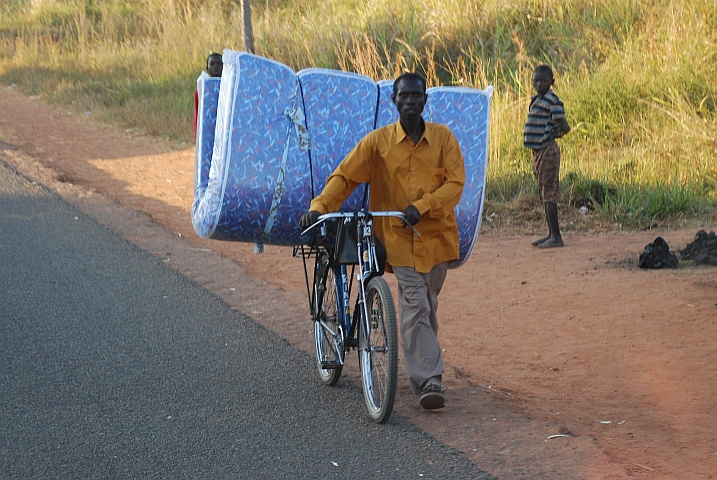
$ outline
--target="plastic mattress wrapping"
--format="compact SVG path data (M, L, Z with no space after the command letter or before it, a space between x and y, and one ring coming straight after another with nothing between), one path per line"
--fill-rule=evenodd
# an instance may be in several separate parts
M320 193L328 177L344 157L366 133L399 120L391 99L393 80L376 81L362 75L334 70L312 68L296 72L281 63L244 52L225 50L223 54L224 67L221 79L202 74L196 82L199 95L194 200L192 207L192 220L196 233L205 238L256 243L256 251L262 251L265 244L291 246L305 242L298 225L301 215L308 210L312 198ZM434 87L429 89L424 118L428 121L447 124L457 137L465 160L466 182L463 195L456 211L459 226L460 258L451 264L452 269L462 265L470 255L479 232L484 196L488 148L489 109L492 87L483 90L455 87ZM360 187L343 203L342 210L354 210L362 207L366 187Z

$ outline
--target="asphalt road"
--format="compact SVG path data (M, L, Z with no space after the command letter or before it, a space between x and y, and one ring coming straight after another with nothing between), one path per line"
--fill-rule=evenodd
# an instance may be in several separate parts
M433 440L396 414L386 425L375 425L366 415L359 388L350 385L335 389L320 386L312 359L145 252L83 214L51 192L16 174L0 161L0 478L84 479L156 478L169 479L309 478L484 479L488 476L452 449Z

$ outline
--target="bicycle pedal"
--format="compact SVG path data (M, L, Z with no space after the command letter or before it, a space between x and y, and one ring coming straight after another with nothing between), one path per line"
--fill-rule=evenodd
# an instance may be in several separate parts
M341 362L337 361L333 360L335 361L322 361L321 364L321 368L324 369L335 369L340 368L343 366Z

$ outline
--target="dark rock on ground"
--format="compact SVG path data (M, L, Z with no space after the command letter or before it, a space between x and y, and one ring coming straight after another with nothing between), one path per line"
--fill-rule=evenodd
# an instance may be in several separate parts
M678 263L677 257L669 251L669 246L665 240L661 237L657 237L654 241L646 246L644 252L639 256L638 266L641 268L650 269L675 268Z
M697 232L693 241L680 251L681 259L686 260L693 260L694 263L700 265L717 265L717 236L714 231L707 233L704 229Z

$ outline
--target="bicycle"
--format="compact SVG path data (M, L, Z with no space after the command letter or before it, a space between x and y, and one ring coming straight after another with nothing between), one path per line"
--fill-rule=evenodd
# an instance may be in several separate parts
M373 234L373 217L387 216L405 220L402 212L370 212L361 210L357 212L338 212L321 215L315 223L303 231L302 235L313 231L314 234L308 244L294 247L294 255L303 259L309 305L314 326L315 356L320 379L327 386L334 386L341 376L346 354L352 349L357 349L365 402L371 419L379 423L385 423L392 413L397 387L398 363L398 338L395 305L388 285L383 277L386 251ZM313 281L310 286L306 261L314 257ZM353 311L350 309L354 276L358 285Z

